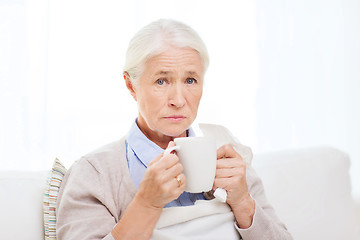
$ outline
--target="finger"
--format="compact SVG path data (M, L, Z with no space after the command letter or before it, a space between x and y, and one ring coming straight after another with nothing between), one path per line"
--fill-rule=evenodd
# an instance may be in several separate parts
M177 175L179 176L173 177L168 181L162 185L163 192L168 194L172 196L172 200L176 199L184 192L186 183L186 179L184 175L182 174Z
M180 173L177 177L173 178L176 180L176 184L177 183L179 188L185 187L186 183L186 179L185 175L181 173L181 175Z
M225 145L224 145L217 150L217 159L224 158L233 158L237 156L237 153L232 146L233 145L227 144Z
M161 159L165 168L166 169L170 169L174 167L176 165L180 165L178 164L182 165L179 163L179 159L177 155L171 154L167 156L165 156Z
M174 141L170 141L168 144L168 145L162 154L164 155L166 151L167 152L166 155L169 154L174 153L174 151L173 149L170 153L169 150L170 152L169 148L171 148L177 145L175 143Z
M229 169L218 169L216 172L216 178L229 178L240 175L242 172L239 171L239 169L231 168Z
M151 173L152 176L157 176L154 178L158 179L156 181L162 184L166 183L172 180L177 176L183 172L183 167L181 163L179 161L177 156L172 154L171 153L172 156L168 155L168 156L162 158L162 161L155 162L153 165L148 167L147 171Z
M214 182L213 189L214 190L218 188L222 188L223 189L228 190L229 186L231 186L231 183L230 178L216 178Z
M180 175L171 178L167 183L167 185L169 189L169 191L171 191L175 189L180 188L180 190L185 187L186 183L186 179L184 175L182 174L178 174Z
M170 141L168 144L167 148L166 149L170 147L176 146L175 142L174 141Z
M178 187L177 181L176 177L180 175L180 180L181 182L185 182L184 178L186 177L182 176L181 177L182 166L180 165L178 166L174 166L172 169L168 170L164 170L161 172L156 169L156 167L148 168L142 181L143 184L147 183L146 184L146 189L156 189L153 191L167 195L169 194L172 195L174 194L173 190Z
M163 177L168 180L174 178L175 178L183 172L183 166L179 163L176 164L170 168L163 172Z
M242 161L241 157L237 158L222 158L218 159L216 163L216 167L217 169L226 168L237 168L246 166L245 162Z
M162 157L162 154L159 155L151 161L149 161L151 162L147 165L150 166L154 164L159 161Z
M165 170L170 168L179 162L179 157L173 154L168 154L170 155L164 156L160 155L152 161L149 163L148 167L154 167L159 169L163 169Z

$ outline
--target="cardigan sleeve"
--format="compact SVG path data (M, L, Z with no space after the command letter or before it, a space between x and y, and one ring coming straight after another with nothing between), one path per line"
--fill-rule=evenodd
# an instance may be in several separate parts
M82 158L72 166L66 174L59 193L58 203L56 213L57 211L57 239L60 240L97 239L114 240L111 232L116 223L116 219L110 211L111 207L105 202L105 196L106 186L103 186L101 175L91 163L85 159Z
M235 226L243 240L259 240L263 239L276 240L288 240L293 239L291 235L287 230L286 226L278 219L273 208L269 203L266 198L264 188L261 180L256 173L254 169L250 165L247 168L247 179L249 191L252 197L255 201L255 213L253 217L253 221L251 226L246 229L240 229L235 222Z

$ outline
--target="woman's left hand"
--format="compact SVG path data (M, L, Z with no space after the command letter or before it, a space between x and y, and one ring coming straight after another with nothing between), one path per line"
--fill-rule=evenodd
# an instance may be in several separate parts
M224 188L227 192L227 202L231 207L238 224L239 228L246 228L250 227L252 222L252 218L254 214L255 208L255 204L249 193L246 178L246 163L242 159L239 153L235 151L231 145L225 145L217 150L217 166L215 180L213 189L220 188Z

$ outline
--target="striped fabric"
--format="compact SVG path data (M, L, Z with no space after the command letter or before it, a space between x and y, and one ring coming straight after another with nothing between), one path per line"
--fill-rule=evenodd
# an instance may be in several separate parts
M44 226L45 240L56 240L56 203L59 190L62 180L66 172L66 169L61 162L57 159L55 159L52 169L49 173L49 177L48 177L46 186L44 192L43 200L44 220Z

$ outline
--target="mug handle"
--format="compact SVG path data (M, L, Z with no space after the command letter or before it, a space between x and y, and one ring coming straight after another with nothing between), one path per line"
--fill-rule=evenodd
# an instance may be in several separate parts
M167 156L167 155L171 154L171 152L175 150L175 151L180 149L180 146L173 146L171 147L170 147L166 149L165 150L163 156Z

